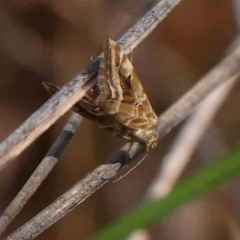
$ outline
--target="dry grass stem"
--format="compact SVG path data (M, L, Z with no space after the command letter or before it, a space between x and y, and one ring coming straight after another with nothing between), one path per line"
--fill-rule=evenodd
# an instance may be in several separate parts
M197 108L186 122L177 137L173 144L166 155L163 159L162 163L154 179L150 185L147 191L146 196L146 200L161 198L169 194L179 179L184 170L191 158L191 157L212 121L217 112L235 84L238 79L238 75L227 82L223 84L211 93ZM146 229L140 229L128 236L127 240L132 240L136 239L141 235L146 240L150 239Z
M1 215L0 218L0 237L4 231L9 225L12 221L20 212L36 191L51 171L58 161L65 148L68 144L74 135L82 119L82 117L76 113L72 113L72 114L64 127L56 140L44 158L20 191Z
M99 58L95 59L97 60L92 61L84 71L76 75L72 80L65 84L62 88L34 113L18 128L0 144L0 169L16 157L25 149L38 137L60 118L65 113L77 102L81 99L84 95L96 82L96 75L98 70ZM159 23L163 21L166 17L182 0L161 0L149 11L131 28L120 38L118 42L127 54L129 53L155 29Z
M29 221L6 238L8 240L22 239L26 240L33 239L46 229L49 227L82 202L110 180L116 176L124 165L144 154L146 150L143 146L137 143L133 144L128 143L115 153L106 163L99 166L76 184L54 202ZM240 63L240 44L238 44L235 49L204 77L178 101L171 107L162 114L159 118L158 131L160 139L161 138L191 113L201 101L207 97L212 91L222 84L231 80L235 76L239 75Z

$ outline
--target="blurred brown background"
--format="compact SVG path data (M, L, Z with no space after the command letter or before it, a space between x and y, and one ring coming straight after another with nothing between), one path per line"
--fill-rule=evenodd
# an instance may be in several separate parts
M1 75L0 86L0 136L2 140L17 127L34 111L45 102L48 96L41 84L42 80L62 85L88 64L92 56L96 57L102 50L102 45L107 36L116 40L157 1L145 0L128 1L124 0L113 1L109 0L94 1L74 0L1 0L0 5L0 71ZM175 101L221 59L237 33L237 27L231 2L227 0L184 0L152 34L134 50L133 59L134 65L156 112L159 114ZM128 212L140 203L145 191L178 130L176 129L159 144L158 149L151 151L145 161L134 171L122 180L114 184L110 183L41 235L37 239L79 240L92 234L112 220ZM238 193L239 183L237 179L227 185L225 192L212 192L182 207L161 224L156 224L150 228L151 239L207 240L240 239L239 221L240 217L240 197ZM86 120L82 124L75 137L65 152L61 160L42 186L14 222L7 232L21 225L50 203L91 170L109 157L123 142L107 132L98 129L97 124ZM183 177L187 176L206 165L229 149L233 149L239 146L240 114L239 116L240 85L238 84L216 117L215 121L203 140ZM43 135L0 175L0 210L2 211L19 190L45 154L64 124L65 116Z

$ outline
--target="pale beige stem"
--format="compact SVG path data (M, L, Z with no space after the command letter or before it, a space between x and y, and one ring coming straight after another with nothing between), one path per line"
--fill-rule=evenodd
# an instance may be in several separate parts
M129 144L127 144L113 155L108 162L99 166L60 197L37 215L21 227L13 232L10 236L5 239L10 240L22 239L27 240L33 239L46 229L64 216L75 207L77 206L101 187L117 175L123 166L141 155L145 153L146 149L141 144L136 143L131 146L129 151ZM160 137L162 137L168 133L172 127L174 127L190 114L202 100L206 98L210 93L223 83L231 81L233 77L239 75L240 63L240 44L238 44L231 54L224 59L204 77L178 101L171 107L167 110L159 117L158 132Z
M36 191L57 163L59 160L61 155L68 144L74 135L82 119L82 117L76 113L72 113L72 114L64 127L56 140L44 158L28 180L23 187L12 201L0 216L0 237L4 231L9 225L12 221L20 212Z
M95 75L97 74L99 62L99 57L96 60L92 61L84 71L78 74L70 81L66 84L42 106L34 113L18 128L0 144L0 169L12 160L14 159L45 131L53 124L77 102L84 96L84 94L96 84L96 80ZM182 0L161 0L149 11L131 28L117 41L127 54L149 35L167 16Z
M161 198L169 194L179 179L191 158L191 157L195 150L211 123L218 110L227 97L234 85L238 79L238 75L227 82L223 84L215 90L199 105L186 122L177 137L170 149L163 159L158 171L154 179L150 185L146 194L146 200ZM126 240L133 240L139 238L141 238L145 240L149 240L148 230L144 229L138 229L129 236Z

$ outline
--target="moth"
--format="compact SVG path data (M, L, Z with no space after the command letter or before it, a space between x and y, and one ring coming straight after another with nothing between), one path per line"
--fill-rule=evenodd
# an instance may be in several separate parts
M147 147L156 147L157 143L157 134L156 129L157 121L157 117L144 90L131 62L127 56L120 47L118 43L108 38L105 43L104 46L103 54L101 58L97 78L97 84L85 94L85 95L73 108L74 111L87 118L99 122L101 128L103 128L112 132L116 135L130 142L138 142L143 144ZM53 94L60 89L53 84L44 82L44 86L50 94Z

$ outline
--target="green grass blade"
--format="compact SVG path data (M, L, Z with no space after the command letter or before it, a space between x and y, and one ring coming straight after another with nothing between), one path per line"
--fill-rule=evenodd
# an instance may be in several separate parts
M204 193L216 187L220 184L236 175L240 172L240 151L238 151L228 155L221 160L207 167L198 173L188 179L182 183L176 186L170 194L164 198L143 204L127 215L121 218L110 224L96 235L88 240L115 240L122 239L129 234L134 230L138 228L146 227L148 224L164 218L175 210L183 204L195 198L200 196Z

